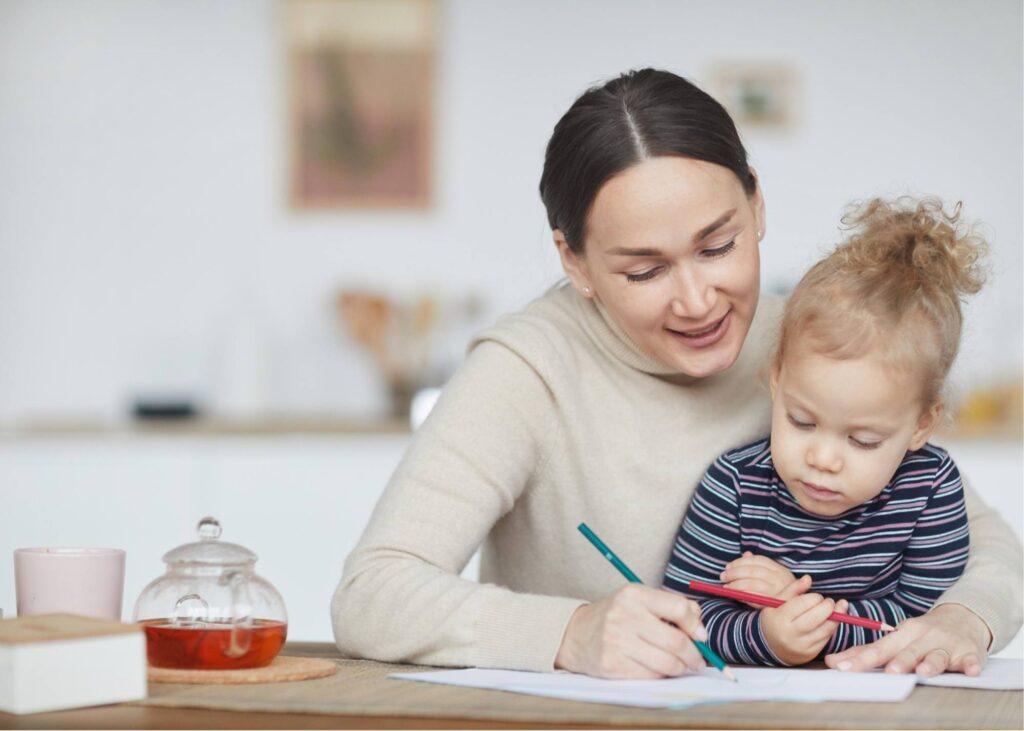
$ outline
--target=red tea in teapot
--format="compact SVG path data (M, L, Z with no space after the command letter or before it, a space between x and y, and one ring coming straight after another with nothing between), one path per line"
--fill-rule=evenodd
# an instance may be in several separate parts
M146 635L147 655L150 665L164 668L214 670L254 668L268 665L277 655L284 644L287 632L287 624L283 622L257 619L253 621L248 648L239 656L230 655L232 629L230 624L212 623L203 623L199 626L180 626L167 619L152 619L140 622Z

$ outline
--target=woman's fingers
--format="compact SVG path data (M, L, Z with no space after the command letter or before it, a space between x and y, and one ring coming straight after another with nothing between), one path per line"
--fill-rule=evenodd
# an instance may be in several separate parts
M680 595L672 592L641 587L635 587L642 590L640 597L651 613L659 619L673 623L688 636L705 642L708 637L706 630L701 621L699 605L695 602Z
M951 659L949 652L942 648L938 648L927 653L921 661L916 664L916 673L923 677L932 677L940 674L946 671L950 663Z
M827 656L825 660L828 666L846 671L864 671L883 666L887 672L933 674L946 671L962 672L971 676L980 673L986 654L982 627L972 627L971 621L977 616L967 610L945 605L925 615L902 622L897 630L870 644L851 648L843 652Z
M696 671L704 668L706 664L699 651L688 636L678 628L663 621L655 621L646 624L640 631L640 636L647 644L651 651L634 658L648 667L670 677L677 676L688 670Z
M556 667L600 677L619 678L646 678L678 676L690 668L700 668L704 663L689 637L707 638L707 634L700 620L698 604L681 595L635 584L631 584L595 603L580 607L570 620L556 659Z

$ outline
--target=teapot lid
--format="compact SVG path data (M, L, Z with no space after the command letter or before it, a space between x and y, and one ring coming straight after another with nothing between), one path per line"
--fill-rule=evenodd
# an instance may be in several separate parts
M206 516L197 525L198 541L181 545L163 555L163 561L168 564L195 563L211 565L234 565L255 563L258 557L255 553L243 546L218 540L221 534L221 525L214 517Z

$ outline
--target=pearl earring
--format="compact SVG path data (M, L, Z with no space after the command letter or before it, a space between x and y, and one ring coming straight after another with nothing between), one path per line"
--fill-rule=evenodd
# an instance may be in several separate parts
M757 238L760 242L763 233L762 230L758 229L756 233L757 237Z
M590 287L585 286L583 289L583 294L589 296L591 292L591 291Z

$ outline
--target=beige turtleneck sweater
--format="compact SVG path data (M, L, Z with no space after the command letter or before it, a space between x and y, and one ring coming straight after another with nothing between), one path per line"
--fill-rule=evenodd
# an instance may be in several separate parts
M338 648L347 656L435 665L550 671L569 619L578 605L608 595L624 583L622 577L576 530L586 521L648 585L659 586L682 515L703 471L721 452L769 433L770 400L764 375L783 302L763 296L738 361L724 373L700 380L679 376L644 354L624 335L598 304L563 286L532 303L522 312L506 316L474 339L465 364L449 383L393 475L356 549L349 556L330 609ZM998 650L1021 625L1021 547L1011 529L968 489L972 551L965 575L941 600L967 605L989 624ZM464 580L458 575L482 543L481 583Z

